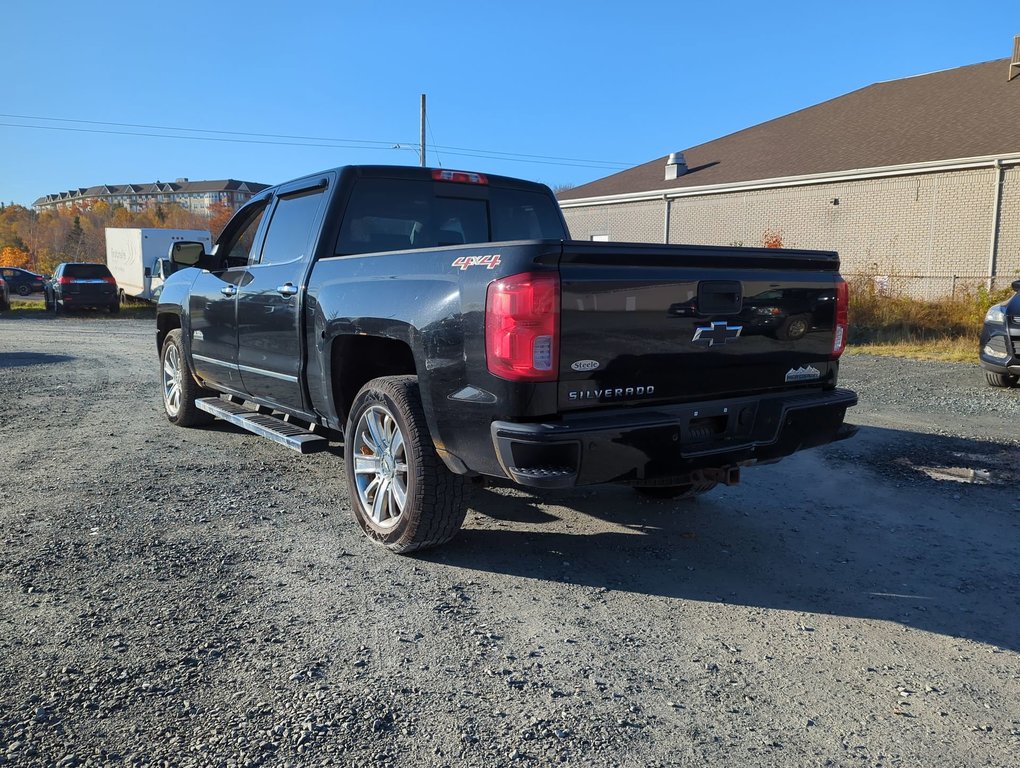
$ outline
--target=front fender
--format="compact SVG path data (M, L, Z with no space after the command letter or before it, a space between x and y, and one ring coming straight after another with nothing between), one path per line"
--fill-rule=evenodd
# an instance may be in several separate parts
M190 348L188 330L191 325L188 321L190 289L202 270L194 268L185 268L168 277L163 284L157 303L157 354L161 352L162 343L168 330L177 327L182 327L186 354L190 354Z

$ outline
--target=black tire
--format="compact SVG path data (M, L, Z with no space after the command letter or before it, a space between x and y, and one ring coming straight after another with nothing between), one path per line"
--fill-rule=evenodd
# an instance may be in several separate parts
M16 291L20 296L27 296L31 293L31 289L29 285L25 284L21 284L17 286Z
M678 485L650 486L635 486L635 491L640 495L646 498L657 500L683 499L694 498L709 492L717 486L717 482L703 482L699 483L690 483Z
M54 293L50 308L54 316L60 315L61 311L61 307Z
M354 517L369 538L396 553L406 554L443 544L454 537L465 519L464 478L451 472L440 459L431 440L420 399L417 376L395 376L374 379L365 385L354 400L347 423L344 444L345 471Z
M216 396L217 392L202 387L198 384L188 367L182 344L182 333L180 329L174 329L169 332L164 340L160 355L161 389L164 410L169 421L177 426L188 427L206 424L213 420L212 415L197 408L194 401L198 398Z
M119 314L121 307L119 300L113 304L109 305L108 310L110 314Z
M1018 375L1000 373L989 371L985 371L986 380L989 385L993 387L1003 388L1015 386L1018 380Z
M44 311L52 311L52 305L49 292L44 291Z
M777 330L777 337L781 340L797 340L803 337L810 329L810 318L805 315L796 315L787 318Z

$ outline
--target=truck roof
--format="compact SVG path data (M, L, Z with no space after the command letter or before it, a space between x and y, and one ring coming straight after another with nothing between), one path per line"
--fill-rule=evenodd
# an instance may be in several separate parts
M432 180L435 172L445 172L471 174L484 178L486 183L491 186L508 187L551 193L546 185L540 183L517 178L491 174L473 170L391 165L347 165L300 176L273 186L264 192L270 192L278 187L303 178L308 178L328 172L334 172L341 176L345 175L363 178L384 178L414 180Z

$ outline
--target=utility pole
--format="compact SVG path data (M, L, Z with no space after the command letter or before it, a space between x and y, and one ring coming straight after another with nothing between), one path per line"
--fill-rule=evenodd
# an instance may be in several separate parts
M426 94L421 94L420 109L420 163L421 167L426 167Z

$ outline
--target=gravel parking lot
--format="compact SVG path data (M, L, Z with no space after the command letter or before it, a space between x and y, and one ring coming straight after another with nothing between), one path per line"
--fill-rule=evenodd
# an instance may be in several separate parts
M152 321L96 316L51 318L22 311L0 317L0 721L0 765L683 766L1017 766L1020 752L1020 460L1020 391L987 388L978 367L847 356L841 381L862 396L850 420L866 426L855 439L744 473L744 483L693 501L647 503L625 488L586 488L538 496L504 488L477 488L464 531L446 548L416 557L394 557L365 539L350 516L339 449L305 458L223 423L195 431L172 427L161 414Z

